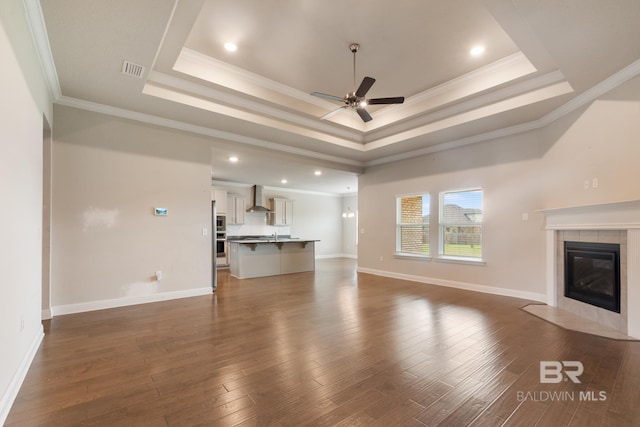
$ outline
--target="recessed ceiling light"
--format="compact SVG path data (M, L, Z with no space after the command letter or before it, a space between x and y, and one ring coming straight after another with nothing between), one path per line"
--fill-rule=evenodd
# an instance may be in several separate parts
M286 184L288 181L286 179L282 179L281 182L282 184Z
M230 52L234 52L237 51L237 46L236 44L231 42L228 42L224 44L225 49Z
M479 46L475 46L470 50L470 54L473 56L478 56L482 54L485 50L485 47L481 45L477 45Z
M239 160L237 156L230 156L229 159L230 162L235 163L239 161L237 160Z
M322 175L322 171L318 170L317 169L314 173L314 175L318 176Z

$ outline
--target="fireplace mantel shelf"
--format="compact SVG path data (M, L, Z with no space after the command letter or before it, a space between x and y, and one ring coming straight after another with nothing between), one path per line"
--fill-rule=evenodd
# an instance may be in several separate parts
M640 200L625 200L627 201L606 202L588 205L583 205L563 207L547 208L536 210L535 212L547 215L552 215L556 213L566 213L590 210L600 210L604 208L608 209L625 208L634 207L640 210Z
M545 228L548 230L619 230L640 229L640 200L612 202L569 207L553 208L537 210L536 212L544 214L546 218Z

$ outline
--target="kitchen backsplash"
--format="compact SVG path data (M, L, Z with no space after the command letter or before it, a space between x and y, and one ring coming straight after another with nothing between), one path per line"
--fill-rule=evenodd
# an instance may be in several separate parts
M273 226L268 224L267 218L267 214L255 212L256 213L246 212L245 217L245 224L235 225L227 224L227 236L236 236L249 235L253 236L258 235L271 235L275 232L279 235L291 235L291 227L287 226Z

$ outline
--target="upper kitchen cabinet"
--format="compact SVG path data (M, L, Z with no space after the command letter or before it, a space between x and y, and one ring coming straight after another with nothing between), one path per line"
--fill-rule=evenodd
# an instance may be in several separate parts
M272 198L271 200L273 215L271 215L271 221L272 225L281 226L293 225L293 206L294 202L293 200L278 198Z
M227 224L236 224L236 225L245 223L245 216L246 202L244 198L240 196L231 194L227 196Z
M216 214L220 215L221 214L227 214L227 191L214 189L212 193L212 200L216 202Z

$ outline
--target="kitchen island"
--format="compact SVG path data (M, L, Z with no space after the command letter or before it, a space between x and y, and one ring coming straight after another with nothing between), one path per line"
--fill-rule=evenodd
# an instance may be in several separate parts
M228 240L230 255L230 272L232 276L240 279L261 277L309 271L315 271L315 244L318 240L287 238L276 238L236 239L231 238Z

